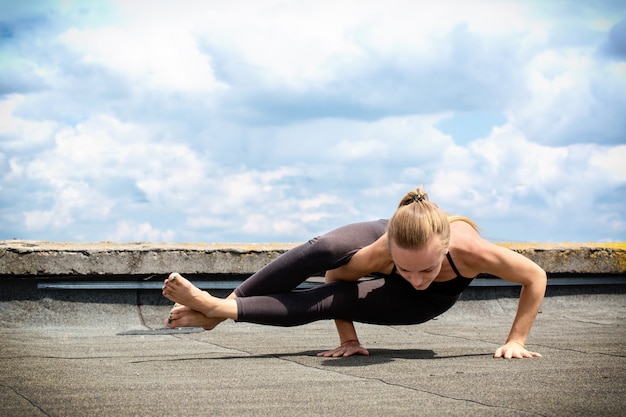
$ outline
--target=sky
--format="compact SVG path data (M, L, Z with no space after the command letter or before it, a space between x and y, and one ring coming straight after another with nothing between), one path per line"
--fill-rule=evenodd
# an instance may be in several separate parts
M477 222L485 239L497 242L605 242L626 240L626 3L621 1L527 0L422 1L418 0L219 1L215 0L26 1L0 0L0 239L138 242L300 242L345 224L390 217L405 193L422 185L431 200L448 213L467 216Z

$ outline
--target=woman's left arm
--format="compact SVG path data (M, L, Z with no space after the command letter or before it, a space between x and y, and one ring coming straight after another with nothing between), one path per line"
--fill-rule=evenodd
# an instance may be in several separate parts
M522 285L517 311L511 330L505 344L496 350L494 357L513 358L521 358L541 356L539 353L528 351L525 347L526 340L538 313L546 291L547 277L545 271L532 261L520 254L509 249L484 241L482 241L480 256L483 266L480 271L496 276L505 280L518 283Z

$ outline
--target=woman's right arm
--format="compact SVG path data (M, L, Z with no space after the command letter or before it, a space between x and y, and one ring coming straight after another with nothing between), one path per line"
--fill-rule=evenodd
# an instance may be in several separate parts
M335 324L340 338L340 346L337 347L331 350L318 353L317 356L330 357L348 357L356 354L368 356L369 354L368 350L361 346L353 322L345 320L335 320Z
M325 279L326 282L346 281L355 281L374 272L383 272L390 267L391 258L388 254L386 234L373 243L359 250L351 259L348 263L336 269L326 272ZM331 357L348 357L356 354L369 356L368 350L361 346L353 322L345 320L335 320L335 324L340 338L340 345L334 349L319 353L318 356Z

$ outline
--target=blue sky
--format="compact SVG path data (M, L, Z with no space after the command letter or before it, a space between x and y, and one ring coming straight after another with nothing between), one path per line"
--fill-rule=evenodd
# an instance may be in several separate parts
M39 1L19 2L0 0L0 239L70 241L299 242L346 223L390 217L403 194L421 184L441 209L475 219L487 239L495 241L626 241L626 7L620 1L346 1L110 1Z

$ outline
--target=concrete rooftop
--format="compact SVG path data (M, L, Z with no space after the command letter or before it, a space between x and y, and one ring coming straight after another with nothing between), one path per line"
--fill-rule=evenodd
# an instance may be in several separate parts
M378 326L357 324L358 334L372 356L331 359L314 356L317 352L337 346L337 338L332 322L324 321L293 328L279 328L227 321L212 332L165 329L162 323L170 307L161 303L158 292L117 291L95 292L73 291L38 291L38 297L26 296L0 301L0 315L4 318L0 336L0 416L170 416L174 415L249 416L618 416L626 416L626 296L622 285L581 293L570 288L550 290L527 345L544 357L519 360L492 359L493 352L505 339L515 312L516 300L510 289L473 289L454 308L436 320L416 326Z
M515 360L492 359L493 351L504 342L515 314L518 287L470 287L456 306L436 320L416 326L379 326L356 324L362 342L371 352L370 357L320 358L315 353L337 346L337 335L330 320L292 328L279 328L227 321L211 333L192 329L169 330L162 325L170 306L157 290L55 290L37 284L61 277L77 280L125 276L139 280L151 273L163 278L171 271L244 275L285 250L273 245L246 247L179 245L52 244L13 241L0 243L0 318L0 416L170 416L174 415L265 416L626 416L626 293L623 244L578 246L558 245L516 248L537 259L553 274L581 272L583 277L610 276L604 285L550 287L526 347L544 354L542 358Z

